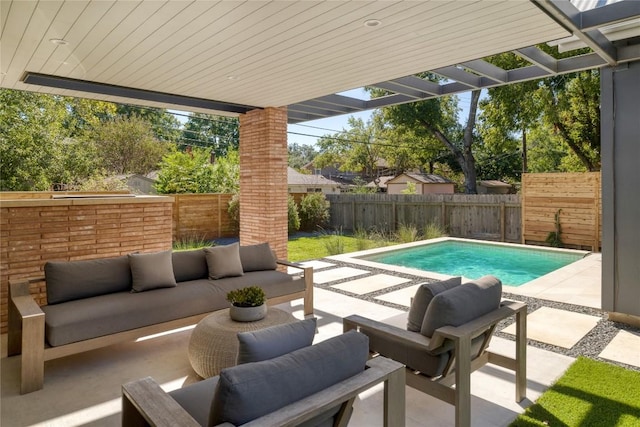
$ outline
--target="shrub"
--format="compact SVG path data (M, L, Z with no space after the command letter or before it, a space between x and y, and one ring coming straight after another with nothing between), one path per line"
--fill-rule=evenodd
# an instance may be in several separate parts
M345 248L344 241L341 230L338 230L334 233L323 233L323 243L329 255L337 255L341 254L345 252Z
M353 235L356 240L356 246L357 250L364 250L369 249L374 246L374 242L370 239L368 234L366 230L360 227L357 227Z
M264 304L266 300L266 296L262 288L255 286L250 286L228 292L226 297L229 302L233 305L241 307L256 307Z
M239 198L239 194L235 193L229 202L228 209L229 216L236 229L239 229L240 213Z
M293 197L289 194L287 203L288 217L288 233L292 234L300 229L300 219L297 206Z
M204 236L193 235L173 242L173 251L181 251L194 249L198 249L206 247L212 246L212 242L204 238Z
M413 225L400 224L397 231L396 236L397 240L402 243L407 243L417 241L419 237L418 228Z
M311 231L324 226L329 222L329 204L324 194L319 192L309 194L303 197L300 204L300 215L301 229L308 231Z
M444 229L438 224L434 222L430 222L424 227L423 234L423 239L432 239L446 236L447 235Z

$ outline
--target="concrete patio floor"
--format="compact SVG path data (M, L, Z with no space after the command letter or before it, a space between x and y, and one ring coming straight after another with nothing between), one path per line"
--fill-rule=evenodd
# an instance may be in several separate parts
M19 358L6 358L6 335L2 336L0 425L5 426L120 426L120 387L123 383L151 375L168 391L198 380L188 362L187 349L191 328L185 328L165 335L135 342L125 343L45 363L45 389L25 395L19 395ZM560 352L529 345L527 349L527 399L519 404L515 402L514 378L511 372L491 365L484 367L472 375L472 418L474 426L506 426L541 394L575 359ZM316 342L341 333L343 317L355 313L381 321L404 312L402 304L384 304L385 289L376 284L376 272L368 271L355 275L348 269L344 278L337 270L327 275L332 279L315 288L315 311L319 327ZM452 406L407 387L407 426L454 426L454 414ZM362 394L357 401L350 426L362 427L381 426L382 388L378 387ZM640 335L636 330L622 331L610 342L601 357L640 367L637 350L640 346ZM573 281L568 277L552 286L531 287L527 292L535 293L535 298L563 297L575 291ZM586 264L573 274L583 284L583 272L593 279L593 287L599 287L600 273L588 269L598 267L598 257L585 257ZM353 281L361 294L365 277L370 277L379 299L366 300L357 293L350 294L348 282ZM494 351L513 355L514 345L506 331L493 339L491 347ZM302 300L277 306L302 319ZM317 275L345 267L331 264L331 260L313 261L318 269ZM390 293L414 286L411 281L391 281ZM535 316L529 324L531 332L535 329ZM586 287L586 294L590 295L592 288Z

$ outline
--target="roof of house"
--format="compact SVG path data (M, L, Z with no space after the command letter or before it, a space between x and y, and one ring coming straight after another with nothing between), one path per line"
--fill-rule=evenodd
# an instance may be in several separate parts
M386 188L387 186L387 182L392 179L394 178L393 174L392 176L382 176L377 178L378 182L378 184L376 184L375 180L370 182L365 186L367 187L380 188Z
M413 179L421 183L428 184L453 184L453 182L439 175L433 174L419 173L405 172L387 181L387 184L391 183L404 175Z
M335 181L326 178L321 175L315 175L303 174L288 166L288 185L310 185L317 186L321 185L328 186L336 186L340 184Z

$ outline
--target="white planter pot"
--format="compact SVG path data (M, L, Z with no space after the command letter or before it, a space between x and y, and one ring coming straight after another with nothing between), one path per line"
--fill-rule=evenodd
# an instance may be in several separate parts
M252 307L240 307L232 305L230 308L230 316L232 320L242 322L250 322L260 320L266 316L267 312L267 307L266 303L260 306Z

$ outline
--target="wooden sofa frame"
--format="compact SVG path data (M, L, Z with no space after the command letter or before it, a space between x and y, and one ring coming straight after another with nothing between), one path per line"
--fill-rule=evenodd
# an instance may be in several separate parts
M342 403L335 426L342 427L346 426L351 415L353 402L360 393L384 381L384 427L403 427L405 423L405 370L402 364L383 357L378 357L367 362L367 368L361 373L314 394L286 406L276 411L244 424L243 427L281 427L296 426ZM123 395L122 406L123 425L131 426L172 427L176 426L187 427L197 427L201 426L186 411L151 378L147 377L137 381L124 384L122 388ZM234 427L228 423L220 425Z
M515 372L515 402L521 402L526 396L526 325L527 305L519 302L503 301L498 309L458 327L447 326L437 329L431 338L413 332L356 315L343 319L344 332L353 329L357 330L361 327L375 329L376 333L397 341L399 346L405 345L431 352L441 347L446 340L452 340L454 344L454 353L441 376L433 378L407 368L406 384L411 387L451 404L455 406L455 426L471 426L471 389L470 374L489 362ZM515 315L516 327L516 345L514 358L486 351L498 322ZM476 355L471 358L471 340L489 331Z
M14 356L21 355L21 395L42 389L44 381L44 362L122 342L130 341L143 337L195 324L211 313L205 313L86 340L54 347L47 345L45 341L45 314L29 292L30 284L45 281L45 276L13 281L9 283L8 328L8 356ZM268 299L268 305L275 305L301 298L304 298L304 316L313 315L313 268L282 260L277 260L278 264L303 270L305 290L273 298Z

